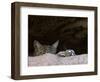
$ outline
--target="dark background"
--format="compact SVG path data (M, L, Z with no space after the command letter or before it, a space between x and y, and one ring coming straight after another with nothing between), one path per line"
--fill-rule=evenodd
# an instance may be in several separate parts
M59 44L57 50L57 52L68 49L73 49L77 55L80 54L82 54L87 53L88 49L87 51L87 41L88 43L87 38L88 35L87 31L88 33L87 24L87 18L73 17L68 17L46 16L40 16L32 15L28 15L28 52L30 56L32 56L34 51L33 42L34 40L38 40L40 43L45 44L52 44L56 41L59 40Z

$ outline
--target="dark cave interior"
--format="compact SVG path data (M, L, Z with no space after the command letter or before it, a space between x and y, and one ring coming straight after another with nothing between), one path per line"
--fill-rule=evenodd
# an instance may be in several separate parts
M28 52L29 56L32 56L32 54L34 51L33 42L34 40L38 40L40 43L48 45L49 43L49 45L54 43L55 41L59 40L59 44L57 50L57 52L66 50L67 49L73 49L77 55L87 53L88 49L87 51L88 34L87 21L88 23L87 18L83 17L70 17L54 16L46 16L32 15L28 15Z

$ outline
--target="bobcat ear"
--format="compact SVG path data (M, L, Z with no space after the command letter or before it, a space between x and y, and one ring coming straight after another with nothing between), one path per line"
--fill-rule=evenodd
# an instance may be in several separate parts
M57 48L58 44L59 44L59 40L56 41L56 42L51 45L56 48Z
M39 41L35 40L34 41L34 46L40 47L42 45Z

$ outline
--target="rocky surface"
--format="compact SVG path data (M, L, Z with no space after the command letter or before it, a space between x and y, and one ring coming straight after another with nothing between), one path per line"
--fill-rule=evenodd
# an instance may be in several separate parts
M83 54L74 56L64 57L60 57L54 54L46 53L46 54L39 56L34 56L36 57L29 56L28 59L28 66L44 66L57 65L72 65L81 64L85 64L89 61L87 61L88 57L87 54Z

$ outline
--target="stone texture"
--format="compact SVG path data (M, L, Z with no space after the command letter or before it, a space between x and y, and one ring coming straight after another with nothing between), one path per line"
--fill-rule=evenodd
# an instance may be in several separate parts
M46 53L46 54L39 56L34 56L36 57L29 56L28 59L28 66L45 66L58 65L74 65L81 64L85 64L89 61L86 60L88 59L87 54L83 54L74 56L64 57L60 57L54 54Z

